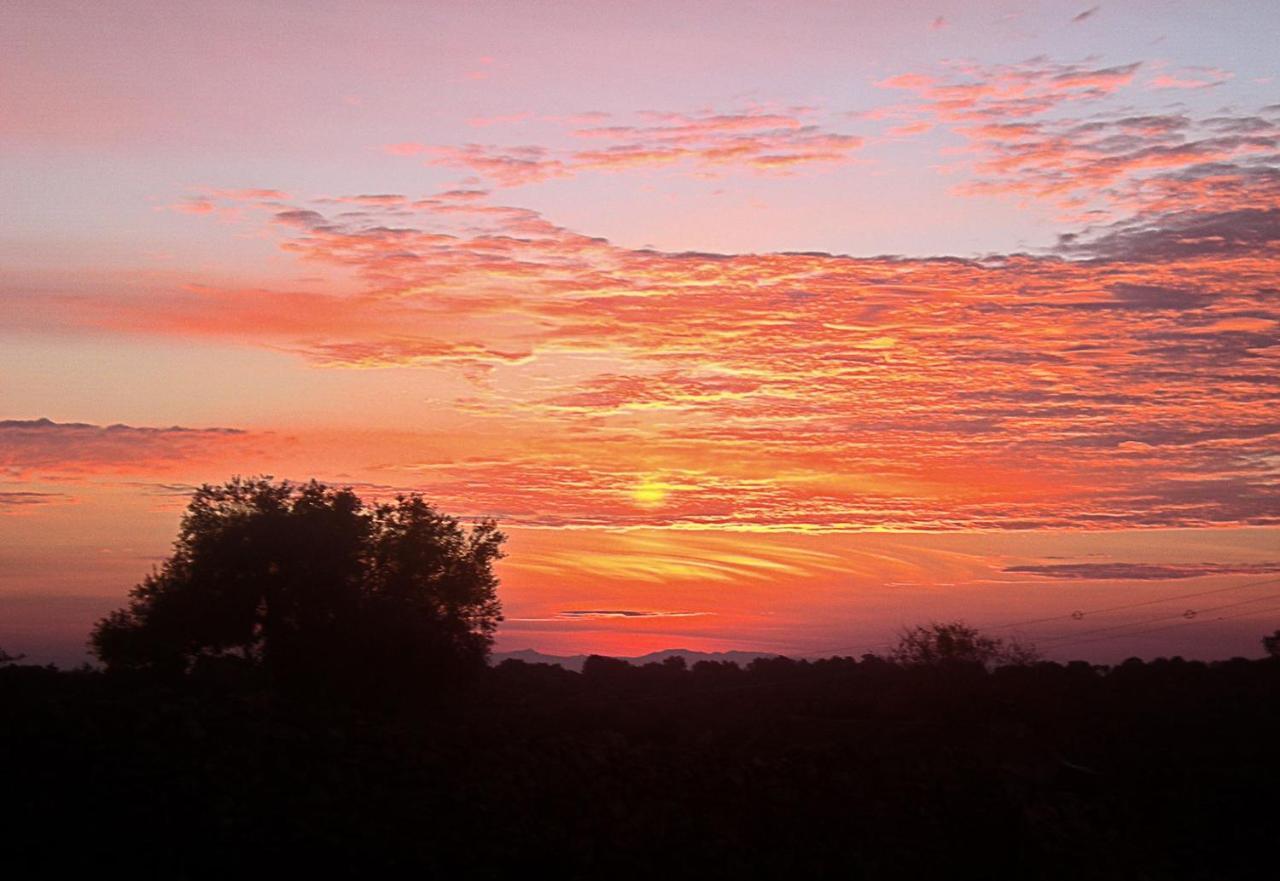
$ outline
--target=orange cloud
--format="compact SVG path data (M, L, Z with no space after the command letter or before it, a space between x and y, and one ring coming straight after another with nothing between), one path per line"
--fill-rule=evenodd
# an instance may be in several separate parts
M1276 523L1280 486L1273 464L1280 308L1272 294L1280 259L1280 213L1272 209L1144 214L1064 238L1058 254L959 259L854 258L827 254L701 254L628 249L557 226L530 210L490 204L482 195L446 193L419 199L387 194L271 207L268 229L290 255L360 281L352 293L192 287L162 301L86 301L62 308L86 326L179 336L218 338L294 352L329 367L427 366L459 370L473 381L472 392L449 403L477 436L499 438L465 458L439 454L385 459L380 480L427 490L453 510L493 514L527 526L708 528L770 531L1024 529ZM1157 132L1169 126L1148 119L1127 126Z

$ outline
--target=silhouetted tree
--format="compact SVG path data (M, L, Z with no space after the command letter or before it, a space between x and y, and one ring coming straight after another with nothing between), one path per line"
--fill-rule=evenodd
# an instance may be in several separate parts
M378 692L402 688L415 679L440 677L484 666L501 615L493 566L505 537L491 519L478 522L469 531L416 495L400 496L393 502L368 506L351 489L333 489L314 481L304 484L237 478L221 486L204 486L195 492L183 518L172 555L132 590L129 604L98 622L90 640L93 652L111 669L143 669L174 674L229 665L259 669L277 686Z
M993 667L1027 665L1040 659L1039 653L1032 647L1018 642L985 635L962 622L932 622L901 631L897 644L890 654L890 659L904 666L939 666L959 664L978 664L989 669Z
M585 659L581 673L589 680L604 683L615 682L629 673L633 668L627 661L617 658L592 654Z
M1266 652L1269 657L1276 658L1280 658L1280 630L1276 630L1271 636L1264 636L1262 641Z

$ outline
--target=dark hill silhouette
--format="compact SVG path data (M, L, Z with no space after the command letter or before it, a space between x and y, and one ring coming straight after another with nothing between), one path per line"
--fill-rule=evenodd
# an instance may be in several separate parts
M679 648L672 648L637 656L613 656L632 665L638 666L650 663L660 663L670 657L682 657L689 666L701 661L726 662L744 666L758 658L779 657L775 653L739 651L705 652ZM492 653L490 662L495 665L507 660L516 660L528 663L553 664L580 673L589 654L582 654L565 656L544 653L531 649Z

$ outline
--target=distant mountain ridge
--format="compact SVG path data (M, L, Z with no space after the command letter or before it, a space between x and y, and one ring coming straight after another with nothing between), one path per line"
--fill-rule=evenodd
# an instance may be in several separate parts
M682 657L691 666L699 661L728 662L743 666L758 658L780 657L777 653L739 651L705 652L676 648L658 651L635 657L610 656L637 666L652 663L660 663L670 657ZM522 650L492 653L490 664L497 665L506 660L518 660L527 663L555 664L579 673L589 655L583 654L564 656L545 654L531 648Z

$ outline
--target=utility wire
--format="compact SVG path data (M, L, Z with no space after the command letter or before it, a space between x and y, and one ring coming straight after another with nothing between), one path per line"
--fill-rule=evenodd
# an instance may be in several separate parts
M1038 642L1050 642L1122 629L1167 620L1182 618L1189 620L1195 619L1198 615L1250 604L1266 600L1279 599L1280 594L1272 594L1248 599L1233 603L1199 609L1190 608L1180 613L1135 621L1088 630L1076 633L1069 633L1039 638Z
M1005 629L1042 623L1047 623L1067 619L1080 620L1086 616L1130 609L1235 591L1276 583L1280 583L1280 578L1271 578L1245 584L1191 593L1184 593L1172 596L1088 610L1077 610L1067 614L987 626L987 630Z
M1081 639L1059 645L1059 649L1067 648L1077 645L1124 637L1136 636L1148 633L1171 630L1207 620L1220 621L1253 616L1263 612L1280 611L1280 605L1276 605L1234 614L1215 617L1211 619L1195 618L1161 626L1142 629L1125 633L1115 633Z
M1067 620L1079 621L1088 616L1151 606L1280 583L1280 577L1226 587L1086 610L1077 610L1066 614L976 627L981 631L999 630ZM1070 639L1178 618L1187 618L1187 622L1171 625L1174 627L1189 623L1201 614L1274 598L1278 595L1270 594L1234 603L1200 609L1189 609L1176 615L1163 616L1079 632L1039 638L1036 642L1053 642L1064 639ZM895 642L880 643L821 650L820 654L833 656L856 652L863 653L877 649L893 648ZM1224 620L1240 616L1221 616L1215 620ZM1055 647L1062 648L1076 644L1071 642ZM1167 626L1154 629L1171 629ZM1113 638L1105 635L1102 639ZM1252 610L1249 614L1262 610ZM1139 633L1152 631L1135 631Z

